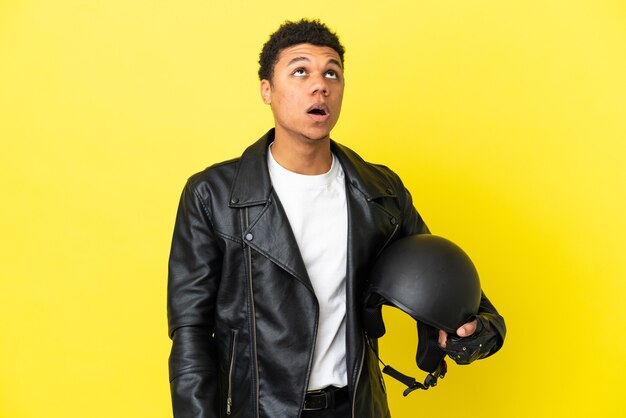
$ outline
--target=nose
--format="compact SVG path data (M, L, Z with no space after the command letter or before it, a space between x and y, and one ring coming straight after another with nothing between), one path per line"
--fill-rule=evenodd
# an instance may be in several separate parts
M328 87L327 80L324 76L323 74L319 76L314 78L311 87L311 91L312 95L319 94L326 97L329 93L329 89Z

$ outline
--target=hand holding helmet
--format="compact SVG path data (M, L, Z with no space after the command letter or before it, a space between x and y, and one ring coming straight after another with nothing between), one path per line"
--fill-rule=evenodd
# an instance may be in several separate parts
M465 252L449 240L429 234L420 234L402 238L393 243L380 254L373 266L365 292L364 315L364 330L370 338L379 338L386 332L382 316L382 305L390 305L402 310L416 320L419 340L417 349L416 362L419 368L430 373L423 385L387 366L382 371L408 385L405 395L418 388L425 389L436 384L437 379L445 374L446 368L444 358L447 353L459 364L465 364L488 355L498 348L499 337L489 325L489 321L483 321L479 312L483 296L477 272L473 264ZM455 336L457 331L467 337Z
M441 329L439 332L439 344L448 356L460 365L467 365L474 361L490 355L498 344L498 334L493 328L490 323L479 314L474 320L464 325L457 330L456 335L450 335ZM466 331L469 327L471 331Z

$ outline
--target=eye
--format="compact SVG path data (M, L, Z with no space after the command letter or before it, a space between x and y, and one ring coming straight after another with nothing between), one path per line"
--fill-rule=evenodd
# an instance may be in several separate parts
M332 70L328 70L325 74L326 77L329 78L334 79L338 79L339 77L338 73L336 71Z
M304 68L297 68L292 74L297 77L302 77L306 75L306 72Z

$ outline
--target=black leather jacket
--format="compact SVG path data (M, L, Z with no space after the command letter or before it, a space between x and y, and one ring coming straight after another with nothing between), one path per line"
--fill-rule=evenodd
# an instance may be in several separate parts
M246 417L295 418L300 416L307 387L318 323L318 304L297 246L285 214L271 184L266 162L267 148L275 132L271 131L248 148L240 158L215 165L191 177L184 188L176 220L169 266L168 301L169 334L173 341L170 359L170 377L174 414L176 418L199 417ZM360 323L360 302L363 284L369 267L377 254L392 241L404 235L429 232L413 206L411 198L396 174L385 167L367 163L351 150L333 142L332 149L345 171L348 213L347 324L346 338L348 383L354 417L389 417L384 385L375 354L366 342Z

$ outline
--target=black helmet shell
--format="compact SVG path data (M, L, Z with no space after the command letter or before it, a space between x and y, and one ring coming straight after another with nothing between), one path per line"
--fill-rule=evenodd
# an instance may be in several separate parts
M395 306L419 321L452 334L478 312L481 298L481 287L477 272L471 260L463 250L452 242L439 236L427 234L418 234L399 239L386 248L376 260L369 278L369 284L366 290L366 306L373 307L372 303L379 306L385 304ZM377 324L384 329L384 324ZM366 332L369 324L365 324Z

